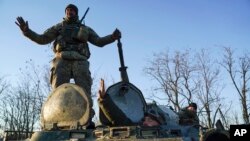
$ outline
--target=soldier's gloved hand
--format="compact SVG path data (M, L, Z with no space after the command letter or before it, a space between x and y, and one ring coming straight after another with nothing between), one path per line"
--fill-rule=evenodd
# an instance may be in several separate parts
M119 29L115 29L116 30L112 33L112 37L115 41L116 40L121 38L121 31L120 33Z
M16 19L18 20L15 22L17 26L19 26L20 29L24 32L28 31L29 27L28 25L28 21L26 21L21 17L17 17Z

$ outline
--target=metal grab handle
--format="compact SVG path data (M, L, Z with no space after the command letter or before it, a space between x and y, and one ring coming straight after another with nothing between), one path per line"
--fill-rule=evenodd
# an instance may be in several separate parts
M147 128L138 128L138 132L137 137L140 138L146 138L159 137L160 135L160 129L158 128L154 128L148 127L150 128L145 127Z
M110 137L117 137L121 138L122 137L126 138L130 137L130 131L131 131L129 127L113 127L111 128L110 129ZM121 135L123 136L120 136Z

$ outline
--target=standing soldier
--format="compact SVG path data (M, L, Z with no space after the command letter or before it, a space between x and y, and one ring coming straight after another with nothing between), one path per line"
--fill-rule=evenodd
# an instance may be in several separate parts
M87 41L99 47L102 47L113 42L121 37L121 32L117 29L110 35L103 37L99 37L95 31L89 27L82 24L81 23L78 18L78 9L74 4L69 4L65 9L65 17L62 22L59 23L46 30L43 34L40 35L31 30L28 25L28 21L26 21L21 17L17 17L17 21L15 22L20 28L24 35L33 41L39 44L46 44L50 43L54 40L54 49L55 57L52 62L51 75L51 79L50 81L53 89L57 88L61 84L69 82L71 78L74 78L75 83L85 89L87 93L91 95L91 88L92 82L91 75L89 69L89 64L88 59L90 55L88 44Z
M17 21L15 22L20 28L24 35L33 41L39 44L46 44L50 43L54 40L54 46L53 50L55 54L55 58L53 59L52 64L50 81L53 90L59 86L64 83L69 83L71 78L73 78L76 84L83 88L87 94L91 95L91 87L92 83L91 74L89 70L89 64L88 60L90 56L88 42L97 46L102 47L113 42L121 37L121 32L117 29L110 35L103 37L99 37L95 31L89 27L82 24L78 17L78 9L74 4L69 4L65 9L65 17L63 21L49 28L44 33L40 35L31 30L28 25L28 21L26 21L21 17L17 17ZM92 101L91 106L92 108Z

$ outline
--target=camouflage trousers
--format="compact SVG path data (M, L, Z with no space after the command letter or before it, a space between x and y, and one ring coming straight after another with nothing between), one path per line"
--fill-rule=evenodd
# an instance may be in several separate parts
M89 70L89 62L86 60L67 60L60 58L54 58L52 62L51 75L50 81L53 89L57 88L59 86L64 83L69 83L71 78L73 78L75 82L75 84L81 87L85 90L86 90L87 94L91 95L91 89L92 81L91 74Z

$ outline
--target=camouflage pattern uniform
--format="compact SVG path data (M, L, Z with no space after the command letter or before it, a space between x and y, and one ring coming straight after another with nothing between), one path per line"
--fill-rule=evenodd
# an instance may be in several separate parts
M81 24L77 16L74 20L70 19L64 18L63 22L57 24L48 29L42 34L40 35L29 29L25 32L23 32L24 35L33 41L39 44L46 44L50 43L55 40L54 47L55 57L52 62L51 75L51 80L52 88L54 89L60 85L64 83L68 83L72 77L74 79L75 83L85 89L88 94L91 94L91 88L92 82L91 75L89 69L89 64L88 59L90 55L88 44L87 41L99 47L102 47L107 44L111 43L116 40L112 38L112 34L104 37L99 37L95 31L89 27Z

